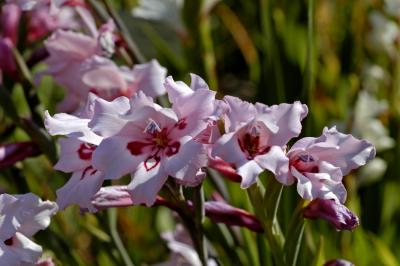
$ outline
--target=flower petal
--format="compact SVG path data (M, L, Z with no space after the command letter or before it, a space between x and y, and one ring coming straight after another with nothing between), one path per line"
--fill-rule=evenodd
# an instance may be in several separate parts
M91 201L93 196L98 192L103 182L104 177L100 171L97 171L92 168L89 168L82 171L75 172L70 178L68 182L64 186L60 188L56 191L57 197L57 203L62 211L64 209L70 205L75 204L79 205L82 209L87 209L92 212L96 211L96 208L92 205Z
M149 170L148 171L142 162L137 169L137 170L132 176L132 180L128 186L128 190L131 195L133 204L144 204L149 207L153 205L156 199L158 193L168 178L168 174L162 169L160 161L156 166Z
M213 146L211 155L214 157L218 156L228 163L232 163L239 164L245 161L247 161L246 156L242 150L241 149L238 140L237 133L235 132L231 132L233 133L229 133L222 135L222 136Z
M64 113L59 113L54 115L53 118L46 110L45 115L45 126L48 132L52 135L64 135L72 138L76 138L84 142L85 142L97 145L101 142L102 138L96 134L91 131L88 126L90 119L85 119L79 118L75 116Z
M295 180L288 175L289 169L289 160L285 154L281 147L276 146L272 146L268 152L264 154L256 156L254 159L261 167L268 170L274 174L279 182L286 185L291 185Z
M127 147L128 143L134 140L126 137L115 136L106 139L100 144L94 152L92 161L94 168L99 170L104 173L105 179L116 179L134 171L140 163L145 160L145 155L141 155L137 156L131 154Z
M277 105L270 106L267 113L261 113L260 120L270 123L270 121L274 121L279 128L278 132L270 136L270 143L274 145L280 146L284 146L291 138L296 137L300 134L302 127L301 122L303 118L307 115L308 109L306 105L301 103L297 101L292 104L285 103Z
M251 160L237 167L238 175L242 176L241 187L243 189L249 188L252 184L256 183L257 178L260 173L264 171L257 163L256 161L252 160Z
M186 185L198 185L200 180L197 179L203 175L197 175L197 173L201 167L205 167L207 163L207 156L206 151L204 145L193 140L190 136L186 136L180 140L180 147L178 153L170 157L166 156L163 162L163 166L166 173L171 176L182 181Z

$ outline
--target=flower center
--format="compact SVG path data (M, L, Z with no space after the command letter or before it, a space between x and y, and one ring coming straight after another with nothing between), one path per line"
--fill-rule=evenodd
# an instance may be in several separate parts
M147 171L154 169L159 163L163 155L169 157L174 155L179 152L180 144L178 141L174 141L169 138L168 128L162 128L153 120L149 118L149 122L146 127L144 132L149 135L142 141L132 141L127 144L127 148L131 154L135 156L140 155L144 153L149 153L148 157L144 160L144 166ZM145 150L146 146L148 148Z
M314 157L309 154L302 154L295 157L294 160L291 160L290 164L295 167L298 171L302 172L317 173L319 172L318 162L317 161Z
M8 246L12 246L13 244L13 238L12 237L4 241L4 244Z
M250 160L254 159L255 156L265 154L269 152L270 148L270 146L261 145L260 140L260 134L259 130L256 126L252 126L248 132L247 132L240 138L238 140L239 145L242 151L247 154L247 159Z
M82 143L79 148L77 152L78 152L79 158L83 160L91 160L93 151L96 149L96 146L92 144L86 143Z

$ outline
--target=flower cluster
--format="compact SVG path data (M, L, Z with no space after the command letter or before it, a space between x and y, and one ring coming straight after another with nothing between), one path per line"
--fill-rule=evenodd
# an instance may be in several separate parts
M325 129L319 138L309 137L300 139L288 148L288 142L301 133L301 122L308 112L307 106L299 102L269 106L260 103L252 104L231 96L226 96L221 100L215 99L215 94L199 76L192 74L190 86L167 77L161 85L167 93L171 105L169 109L158 104L142 90L131 97L122 96L110 101L105 100L94 94L89 94L88 101L78 114L72 115L61 113L51 116L46 112L46 127L50 134L67 136L60 139L61 151L60 159L55 168L62 171L73 173L69 182L57 192L59 205L62 209L71 204L78 204L82 208L92 211L97 210L92 204L93 196L99 191L104 180L114 180L129 174L132 178L127 188L133 204L153 205L159 192L169 177L183 186L197 186L205 177L205 167L209 166L218 170L222 168L237 176L242 188L246 189L256 182L260 173L266 170L274 174L277 180L285 185L296 184L299 195L303 198L309 200L321 199L334 201L342 205L346 199L346 190L342 182L344 175L364 164L375 156L375 148L368 142L340 132L334 127Z

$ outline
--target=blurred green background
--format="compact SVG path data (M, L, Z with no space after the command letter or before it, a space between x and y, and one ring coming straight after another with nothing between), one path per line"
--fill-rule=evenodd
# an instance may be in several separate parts
M309 115L305 120L302 136L319 136L325 126L336 125L340 130L371 141L378 148L377 159L343 179L349 195L346 205L360 217L361 225L352 232L337 232L324 221L308 221L300 252L298 265L320 265L329 259L344 258L358 265L376 265L395 266L400 264L400 179L399 175L400 149L398 142L400 135L400 1L336 0L303 1L273 0L249 0L197 1L153 0L151 6L157 7L156 2L164 2L167 16L151 17L145 12L136 11L133 16L131 10L139 4L135 1L112 1L146 59L157 58L176 80L189 80L188 72L200 74L221 97L226 94L238 96L249 101L275 104L299 100L309 105ZM80 214L78 207L71 207L55 216L49 230L38 233L35 239L43 246L47 254L53 256L60 265L123 265L123 261L115 246L110 228L113 213L105 211L95 214ZM133 207L118 210L118 230L132 260L137 266L155 263L168 259L169 250L160 236L160 232L173 228L175 221L170 211L163 207L149 208ZM218 225L206 220L206 236L214 249L212 253L217 257L222 265L271 265L265 238L245 229L230 229L224 225ZM69 176L54 171L50 162L43 155L19 163L14 167L0 170L0 187L10 193L23 193L31 191L43 198L55 200L55 190L64 184ZM41 109L54 113L56 102L62 98L62 90L48 77L37 90L42 103ZM294 186L284 188L283 197L278 215L284 231L288 229L290 217L299 199ZM12 123L0 108L0 143L28 140L29 136L20 129L12 127ZM230 204L250 210L247 195L237 184L221 179ZM16 85L12 90L12 97L21 115L25 115L28 110L20 85ZM205 189L207 199L215 189L214 184L207 179ZM39 65L33 70L34 74L45 66Z

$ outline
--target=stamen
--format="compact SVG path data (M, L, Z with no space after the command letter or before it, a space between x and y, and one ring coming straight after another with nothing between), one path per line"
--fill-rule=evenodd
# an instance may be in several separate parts
M157 132L161 132L161 128L159 126L154 120L150 118L148 123L144 131L144 132L148 133L152 135L156 133Z
M298 159L299 160L306 163L313 162L316 160L310 155L308 154L303 154L299 156Z

